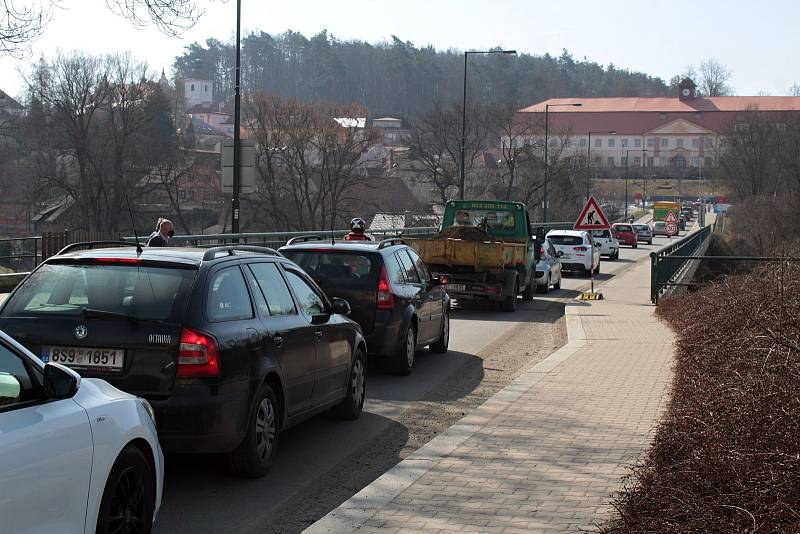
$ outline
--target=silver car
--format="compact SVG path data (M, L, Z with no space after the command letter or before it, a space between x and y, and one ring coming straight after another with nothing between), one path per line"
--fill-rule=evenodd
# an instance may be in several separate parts
M560 289L562 274L561 262L558 257L557 253L552 244L547 238L539 244L539 258L537 262L535 271L537 286L537 292L544 293L548 293L551 286L555 289Z
M632 225L637 236L637 240L648 244L652 244L653 240L653 234L652 229L649 224L643 223L636 223Z

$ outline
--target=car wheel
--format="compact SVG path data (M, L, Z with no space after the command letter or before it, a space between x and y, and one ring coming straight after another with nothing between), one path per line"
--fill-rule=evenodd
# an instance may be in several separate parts
M411 373L415 357L416 347L416 330L412 323L407 329L404 337L404 341L396 356L396 369L399 374L407 376Z
M515 282L514 290L512 294L505 297L502 302L501 307L502 311L507 312L515 312L517 308L517 300L518 286Z
M256 393L247 422L248 428L242 443L232 452L228 454L228 462L230 471L237 476L251 478L263 477L271 466L278 441L278 427L279 417L276 396L271 386L267 384L263 384Z
M429 349L430 347L431 352L438 353L446 353L448 350L449 344L450 326L449 311L445 309L442 322L440 338L434 343L430 344Z
M124 448L114 463L105 486L98 515L96 533L149 534L152 528L155 500L156 484L151 467L141 450L133 446Z
M347 386L347 394L341 403L332 409L332 413L337 417L348 420L353 420L358 419L362 412L365 397L366 369L364 355L360 349L356 349L354 358Z
M549 274L545 280L545 284L537 287L537 292L545 294L549 293L550 281L550 279Z
M534 292L538 291L537 283L533 279L522 293L523 300L530 301L534 300Z

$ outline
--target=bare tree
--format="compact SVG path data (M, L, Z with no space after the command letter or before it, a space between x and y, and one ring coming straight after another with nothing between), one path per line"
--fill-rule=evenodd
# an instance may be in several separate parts
M732 95L732 89L728 84L732 76L731 71L713 58L709 58L701 63L700 68L700 75L701 77L699 86L703 95L711 97Z
M448 108L439 107L417 118L412 127L413 133L409 145L410 159L423 169L423 178L435 188L442 203L460 194L460 157L462 112L460 106L452 106ZM495 125L497 118L496 112L487 106L475 106L467 109L464 144L465 189L464 196L469 198L473 187L482 188L481 181L475 170L479 159L488 146L491 138L496 131Z
M257 157L257 174L258 190L248 201L252 206L257 221L270 227L292 230L331 228L336 224L340 207L351 199L353 188L364 180L367 150L376 141L372 129L359 127L346 121L336 122L336 118L352 119L366 116L366 111L361 107L319 103L303 103L292 100L282 100L279 96L259 94L246 104L252 133L258 144Z
M20 57L29 51L31 43L43 34L48 23L53 17L53 6L58 6L67 0L43 0L28 2L21 0L0 0L0 53ZM162 32L171 36L177 36L194 26L204 11L196 7L196 0L106 0L106 4L111 11L127 19L138 27L154 25Z
M795 82L790 88L789 91L789 96L800 96L800 84L799 84Z

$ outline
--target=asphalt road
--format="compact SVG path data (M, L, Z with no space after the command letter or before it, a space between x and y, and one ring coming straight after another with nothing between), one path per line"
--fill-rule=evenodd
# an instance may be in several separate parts
M580 275L563 278L562 289L538 296L533 302L521 302L517 313L506 313L479 306L457 307L452 311L450 352L440 355L420 351L411 376L401 378L376 369L369 372L367 398L361 419L347 423L324 415L312 419L282 434L274 465L267 477L255 480L229 478L220 459L212 456L168 456L163 505L154 529L155 534L202 533L298 532L330 511L511 381L519 372L552 352L566 342L562 305L589 287L589 279ZM602 283L670 241L665 238L656 238L653 245L640 244L636 250L624 246L617 261L602 260L597 282Z

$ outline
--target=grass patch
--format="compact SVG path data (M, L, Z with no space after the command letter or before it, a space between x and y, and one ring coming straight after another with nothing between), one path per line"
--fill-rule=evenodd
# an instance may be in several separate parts
M671 402L655 436L652 448L642 463L634 467L620 494L613 500L617 513L613 520L601 528L601 532L639 533L734 532L800 532L800 351L800 266L781 262L727 278L693 294L664 299L659 303L658 313L677 333L675 376Z

